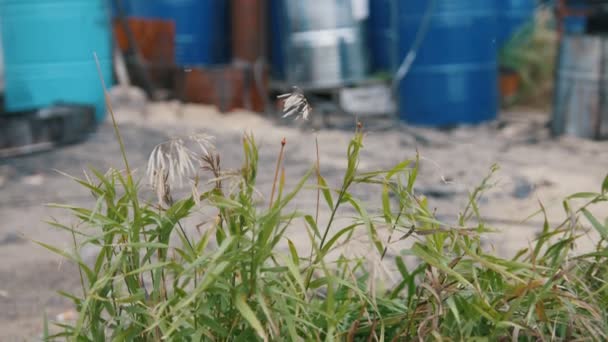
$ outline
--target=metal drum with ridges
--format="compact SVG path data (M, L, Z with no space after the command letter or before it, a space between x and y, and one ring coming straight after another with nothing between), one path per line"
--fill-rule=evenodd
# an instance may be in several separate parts
M106 84L110 86L112 78L112 57L110 23L106 1L102 0L0 0L0 12L5 71L5 105L7 111L25 111L47 106L57 102L67 102L91 105L96 106L96 120L101 121L105 115L104 97L93 55L95 52L99 59Z
M175 56L177 64L184 66L200 66L220 64L229 62L230 37L229 28L229 1L225 0L130 0L129 15L135 17L172 20L175 24L176 30L175 45Z
M396 65L394 49L396 46L396 37L393 23L396 12L393 7L395 6L395 0L371 0L369 3L369 18L367 24L367 38L369 50L370 66L372 71L390 71L394 70Z
M271 4L271 60L274 77L280 76L282 81L305 88L326 88L337 87L363 79L368 70L365 46L365 18L359 17L350 0L273 0Z
M497 8L497 43L499 48L509 41L523 26L533 20L536 8L536 0L496 0Z
M557 79L555 90L552 129L554 134L559 135L563 134L576 136L584 138L608 138L608 105L606 101L608 97L608 40L600 36L582 35L566 35L561 39L558 62Z
M286 12L285 5L285 0L269 0L267 9L269 21L268 30L268 50L271 75L274 80L286 80L286 42L289 35L284 31L287 27L288 20L284 16Z
M428 29L421 43L411 68L399 84L399 114L402 119L410 123L419 125L444 126L458 124L472 124L494 119L497 114L498 101L497 78L497 49L495 43L496 20L494 2L486 0L438 0L432 1L404 0L398 2L398 61L403 60L412 47L424 17L429 19ZM430 4L434 4L429 16L424 16Z

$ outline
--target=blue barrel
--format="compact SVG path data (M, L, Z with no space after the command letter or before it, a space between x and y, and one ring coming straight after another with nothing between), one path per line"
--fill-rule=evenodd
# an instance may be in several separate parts
M284 0L268 0L269 26L269 58L271 69L271 74L274 80L284 80L287 78L286 73L286 60L287 48L286 43L289 34L286 29L288 26L288 20L286 17L287 9L286 11Z
M563 18L563 27L564 33L569 34L582 34L586 33L587 29L587 16L572 16L568 15ZM583 0L567 0L566 4L568 8L577 11L584 11L590 9L590 2Z
M526 24L534 20L534 16L536 8L536 0L496 0L497 7L498 21L497 41L498 47L502 47L505 44Z
M5 103L7 111L21 111L34 109L50 105L57 102L66 102L92 105L96 106L96 119L101 122L105 115L104 97L93 54L97 53L106 85L110 86L112 78L112 56L110 22L108 16L108 9L105 0L0 0L0 13L5 70Z
M370 51L370 60L371 70L376 71L390 71L394 70L396 62L394 60L395 54L393 50L396 45L396 39L393 28L392 21L392 15L395 11L391 11L393 0L373 0L369 2L369 17L367 25L368 44Z
M417 34L430 3L434 4L428 17L428 27L411 68L399 84L399 114L402 119L412 124L421 125L441 126L466 123L477 123L495 118L497 114L498 99L497 78L497 49L495 43L496 20L494 2L486 0L438 0L432 1L404 0L398 2L398 61L403 60L413 46Z
M184 66L200 66L227 63L229 59L230 36L229 31L229 1L225 0L130 0L129 15L136 17L169 20L174 21L176 28L175 56L177 64Z

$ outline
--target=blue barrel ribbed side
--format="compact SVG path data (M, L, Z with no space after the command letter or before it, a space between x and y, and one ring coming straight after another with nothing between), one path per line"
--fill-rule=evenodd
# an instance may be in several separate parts
M371 69L374 71L390 71L394 69L395 65L393 49L395 45L395 34L393 33L391 4L394 0L373 0L369 2L369 17L367 26L368 44L369 48Z
M497 21L498 25L497 36L497 43L500 48L511 39L514 34L526 24L533 20L536 8L536 0L496 0L497 8Z
M564 33L571 34L585 34L587 27L587 17L583 16L576 16L568 15L563 18L563 25ZM584 0L568 0L566 3L569 8L575 11L581 12L590 9L590 1Z
M96 121L104 120L105 112L104 97L93 55L95 52L99 58L106 84L110 87L112 79L112 56L109 11L105 0L0 0L0 13L5 69L5 105L7 111L25 111L47 106L57 102L67 102L94 105L96 109Z
M287 23L288 21L286 17L287 13L283 0L269 0L268 6L269 20L270 21L268 34L270 46L269 53L269 57L271 68L271 74L274 79L282 80L286 80L286 51L287 37L289 34L287 31Z
M412 124L438 126L468 123L472 124L494 119L497 114L498 100L497 77L497 48L495 42L496 21L494 1L484 0L435 0L427 31L408 74L401 81L399 87L399 114L402 119ZM413 45L430 1L412 0L398 1L398 60L403 60Z
M170 20L175 23L176 31L175 57L178 64L185 66L199 66L221 64L229 61L229 47L230 43L229 24L229 1L225 0L130 0L129 16Z

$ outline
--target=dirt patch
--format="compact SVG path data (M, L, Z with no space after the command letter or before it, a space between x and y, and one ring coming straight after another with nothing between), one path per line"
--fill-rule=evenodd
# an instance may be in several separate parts
M552 221L562 220L561 198L576 191L597 191L608 169L603 161L608 160L608 143L587 141L569 138L550 139L546 125L548 114L520 111L503 114L499 122L473 127L461 127L446 131L413 128L371 118L364 120L367 133L360 167L369 170L390 166L419 152L422 159L417 191L426 195L442 219L453 222L468 199L468 191L477 185L495 163L501 166L494 187L482 200L481 209L488 221L504 231L495 238L497 251L506 255L527 244L542 225L540 216L521 222L529 214L537 210L539 200L545 204ZM57 173L55 169L74 175L82 175L83 169L94 167L105 172L109 167L122 168L119 146L115 141L112 128L107 122L83 143L56 149L50 152L0 161L0 257L3 261L0 272L0 341L31 339L41 333L43 312L52 317L71 308L69 303L56 294L57 290L79 291L78 273L73 266L32 243L28 239L45 241L67 249L71 248L70 237L42 222L52 217L63 222L75 222L65 212L43 207L48 202L75 203L83 206L94 205L89 193L69 179ZM310 126L283 121L279 122L244 112L223 115L209 107L161 103L148 106L146 116L124 110L117 113L129 160L139 176L143 173L148 155L154 146L170 136L201 132L214 135L225 168L237 168L241 162L241 136L244 131L252 131L261 146L259 189L268 191L281 138L287 138L286 171L290 186L315 162L314 139L318 139L321 149L321 168L330 185L339 185L345 166L345 152L354 124L354 118L345 118L339 128L314 130ZM295 204L303 208L314 205L315 194L306 194ZM359 194L372 205L379 194L359 190ZM608 213L598 213L601 218Z

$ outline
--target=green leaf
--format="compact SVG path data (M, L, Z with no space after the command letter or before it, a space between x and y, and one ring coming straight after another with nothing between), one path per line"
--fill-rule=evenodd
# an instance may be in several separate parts
M407 188L408 192L411 193L413 192L413 188L418 174L419 166L419 154L417 153L414 167L413 168L410 172L408 177L408 181Z
M363 223L367 228L369 236L372 242L377 249L378 253L382 254L384 250L384 247L378 235L375 227L372 220L365 209L361 202L350 195L351 194L346 193L344 195L345 200L350 203L353 208L358 212Z
M268 340L268 338L261 323L258 319L253 311L246 302L245 295L240 293L236 295L234 302L236 307L240 313L251 326L255 330L259 337L266 341Z
M128 247L136 249L166 249L170 247L166 244L164 243L152 242L133 242L129 243L118 243L110 245L108 246L113 246Z
M566 197L566 199L572 199L581 198L579 199L594 198L600 196L600 194L599 193L589 192L579 192Z
M400 256L396 256L395 259L396 264L397 268L401 275L404 279L408 279L410 278L410 274L407 269L407 267L404 262L402 257Z
M242 204L237 201L228 198L223 196L213 195L212 194L209 199L213 204L219 208L232 209L236 210L238 209L242 209Z
M459 311L454 301L454 298L452 297L448 297L447 301L446 301L450 310L454 316L455 319L458 325L461 326L461 322L460 318Z
M165 268L167 266L173 263L174 262L169 261L165 261L167 262L162 262L153 264L149 264L129 272L124 275L126 276L140 274L149 271L161 268Z
M304 281L298 268L291 258L284 258L289 272L292 276L296 282L300 290L304 292L305 288Z
M314 170L314 168L311 168L300 180L292 191L288 194L287 194L285 198L280 201L277 201L275 205L274 206L278 208L282 208L284 207L293 200L293 199L302 188Z
M352 224L340 230L340 231L333 235L331 239L327 241L327 242L323 247L320 255L325 255L331 248L338 239L343 235L349 232L359 225L360 224Z
M299 266L299 257L297 251L293 242L289 239L287 239L290 252L293 263L297 266Z
M402 277L402 281L393 288L390 295L390 298L396 298L403 289L407 286L413 287L414 277L408 272L407 267L404 262L401 256L396 256L395 261L397 268ZM410 288L409 291L413 291L413 288Z
M608 193L608 174L607 174L602 183L601 191L603 195L604 194Z
M328 186L327 185L326 181L320 174L318 180L320 189L321 189L323 196L330 210L333 210L334 206L332 197L331 192Z
M125 297L117 298L115 298L112 300L118 303L134 303L139 302L145 300L145 293L142 289L133 294Z
M382 196L382 205L385 222L389 225L393 224L392 223L392 217L390 205L389 194L389 187L387 183L385 183L384 185L383 183Z
M184 275L190 273L195 272L197 268L206 263L212 265L218 261L237 239L233 236L228 236L223 242L220 246L214 253L211 257L207 254L204 254L198 257L194 262L189 265L184 270ZM214 266L219 269L219 265ZM206 278L207 273L205 273Z
M308 215L307 214L304 218L305 220L313 231L315 236L319 238L321 238L321 235L318 229L318 227L312 216Z
M33 242L52 252L61 256L78 264L81 269L85 272L89 280L92 281L95 277L92 271L80 257L69 253L56 247L49 245L45 243L34 240L30 240Z
M46 311L46 309L43 313L43 333L42 340L45 341L49 341L50 332L49 331L48 317Z
M476 289L473 285L461 275L457 272L447 266L447 265L437 258L429 253L420 243L416 242L412 248L414 254L430 265L438 269L455 278L463 284L467 286L472 289Z
M582 208L581 210L584 215L591 224L598 232L600 235L604 240L608 240L608 227L605 226L600 223L586 208Z
M85 237L90 237L90 235L80 232L81 231L75 229L59 223L55 221L51 221L47 220L48 221L44 221L44 223L48 224L56 228L67 231L70 233L71 233Z
M408 160L403 161L398 164L389 171L386 176L386 179L388 179L392 178L395 174L403 171L408 168L408 167L411 163L411 160L408 159Z
M273 320L272 314L267 304L267 300L260 292L256 292L256 301L259 305L262 310L262 311L266 317L266 320L269 324L275 334L277 337L280 333L274 319Z
M99 194L99 195L103 193L103 191L99 189L99 186L96 186L87 180L82 179L71 175L62 171L57 169L53 169L53 170L61 175L70 179L76 182L89 189L94 193Z
M81 298L75 296L75 295L68 293L64 291L57 291L58 294L71 300L77 305L81 302Z
M544 221L543 222L543 228L542 232L539 236L536 243L533 254L535 260L538 257L542 247L550 237L549 231L550 227L547 215L546 210L543 204L539 200L540 210L542 212Z

